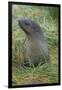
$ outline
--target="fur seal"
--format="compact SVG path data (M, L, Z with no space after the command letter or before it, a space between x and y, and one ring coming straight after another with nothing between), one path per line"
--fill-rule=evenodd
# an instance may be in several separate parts
M40 26L34 21L26 18L23 18L18 20L18 25L19 23L20 28L22 28L22 30L26 33L28 40L26 51L26 58L29 63L30 67L32 65L36 65L35 66L39 64L43 64L47 62L49 62L49 57L48 48L47 44L46 39L42 30Z

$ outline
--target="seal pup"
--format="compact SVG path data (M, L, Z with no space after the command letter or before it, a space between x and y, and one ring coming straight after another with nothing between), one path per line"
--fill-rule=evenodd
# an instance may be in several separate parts
M26 49L26 59L30 66L32 65L37 66L39 64L45 64L43 63L49 62L49 57L48 48L47 44L46 39L42 30L38 23L35 22L35 21L25 18L20 19L18 21L18 25L19 23L20 28L22 28L22 30L26 33L28 40L27 46Z

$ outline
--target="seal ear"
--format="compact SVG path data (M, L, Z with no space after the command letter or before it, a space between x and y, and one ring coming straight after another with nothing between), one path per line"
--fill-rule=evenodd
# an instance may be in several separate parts
M24 21L25 25L30 25L30 23L26 21L25 22Z
M32 24L32 28L35 30L37 28L35 24Z

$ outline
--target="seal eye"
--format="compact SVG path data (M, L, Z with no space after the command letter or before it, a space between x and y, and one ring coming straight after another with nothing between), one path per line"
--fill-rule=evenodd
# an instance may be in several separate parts
M25 25L29 25L29 22L25 21Z

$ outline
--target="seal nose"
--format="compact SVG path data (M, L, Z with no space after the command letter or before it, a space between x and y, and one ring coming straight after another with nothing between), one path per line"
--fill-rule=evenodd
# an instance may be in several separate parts
M20 25L24 25L24 20L20 19L18 19L18 24Z
M21 28L23 25L23 21L20 19L18 19L18 23Z

